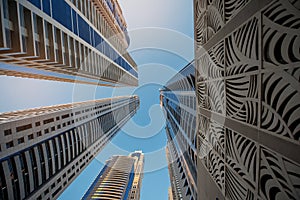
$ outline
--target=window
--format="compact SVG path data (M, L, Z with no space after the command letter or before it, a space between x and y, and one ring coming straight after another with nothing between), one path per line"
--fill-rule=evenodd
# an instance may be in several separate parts
M48 124L49 123L54 122L54 118L49 118L51 119L47 119L43 121L44 124Z
M44 157L42 145L40 143L37 148L40 161L41 167L42 181L43 183L46 179L46 174L45 161L45 157Z
M19 132L30 129L32 128L32 124L28 124L26 125L20 126L16 128L16 131Z
M11 129L7 129L9 130L4 130L4 136L11 135L12 133Z
M38 29L38 24L37 19L38 21L36 14L33 13L33 24L34 32L35 48L35 52L36 56L39 56L40 55L39 48L40 45L39 44L40 41Z
M35 134L37 134L37 137L42 136L42 135L41 131L39 131Z
M18 175L16 167L16 163L15 162L14 157L12 157L8 160L7 161L10 172L10 176L12 184L13 192L14 199L20 199L20 191L18 179Z
M34 138L33 134L29 134L31 135L28 135L28 140L30 140L34 139Z
M68 114L66 114L62 116L62 119L68 118L70 115Z
M23 177L23 181L25 190L25 196L28 196L30 192L30 183L29 179L28 168L26 159L25 152L22 152L19 156L20 163L21 165L21 169Z
M44 195L47 195L49 193L49 189L47 189L44 191Z
M52 157L50 149L49 141L46 141L45 143L46 151L47 155L46 153L46 159L44 159L48 162L49 174L51 176L53 172L52 159Z
M0 197L3 199L8 199L8 196L6 184L4 172L3 170L2 163L0 163L0 186L1 184L0 191Z
M18 144L24 143L24 137L22 137L18 139Z
M13 141L8 142L6 143L6 147L7 149L13 147L14 146Z
M38 186L38 181L39 183L38 179L39 175L38 177L37 165L35 153L33 148L29 150L29 152L32 168L34 180L34 188L37 188Z

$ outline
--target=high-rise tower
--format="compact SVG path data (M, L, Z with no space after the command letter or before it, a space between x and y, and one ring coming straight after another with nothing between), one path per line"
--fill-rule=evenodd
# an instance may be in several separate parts
M296 0L216 0L212 1L200 0L194 0L195 28L195 36L196 46L195 53L197 106L198 144L198 160L197 165L198 179L198 199L202 200L213 199L247 200L262 199L267 200L300 199L300 142L300 26L300 2Z
M0 62L8 63L10 65L0 64L0 74L15 76L70 82L74 82L110 86L137 85L137 79L138 77L136 64L126 50L129 44L129 38L127 32L127 26L120 7L117 0L32 0L0 0Z
M142 181L143 176L144 160L144 154L140 151L136 151L127 156L114 156L110 159L106 161L106 165L104 167L100 172L85 194L82 199L84 200L89 199L109 199L132 200L140 200L140 192Z
M62 192L80 173L104 147L124 124L134 115L139 106L139 100L137 96L132 96L128 97L121 97L83 102L45 107L0 114L0 199L56 199Z
M177 74L169 80L165 86L160 90L161 106L166 110L166 132L168 140L166 151L171 185L171 194L174 200L196 200L197 196L197 177L196 162L197 158L196 141L196 110L195 79L194 77L195 73L194 62L191 62L186 66Z

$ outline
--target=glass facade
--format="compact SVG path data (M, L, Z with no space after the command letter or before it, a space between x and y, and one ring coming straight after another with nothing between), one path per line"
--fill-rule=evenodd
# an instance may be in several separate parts
M194 82L195 73L194 62L192 61L177 74L171 78L160 92L161 104L166 112L166 132L168 140L167 149L167 155L172 191L172 195L174 199L182 199L197 200L197 189L196 185L197 181L197 172L196 168L197 162L196 113L195 109L196 105L195 85Z

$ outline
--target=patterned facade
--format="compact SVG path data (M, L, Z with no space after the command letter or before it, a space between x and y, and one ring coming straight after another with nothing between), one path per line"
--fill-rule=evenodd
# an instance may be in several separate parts
M171 78L160 92L161 105L166 112L166 131L168 142L166 151L172 191L171 193L174 199L193 200L197 200L197 164L196 119L196 106L195 83L195 73L194 62L191 62L177 74Z
M202 200L211 199L249 199L271 200L276 199L300 199L300 158L298 154L300 150L300 57L300 3L296 0L220 0L213 1L194 0L195 43L196 89L197 96L198 162L198 199Z
M30 77L41 79L92 84L112 86L137 85L137 68L135 63L126 50L129 44L129 39L127 31L127 26L120 7L117 0L101 0L97 1L89 0L1 0L0 5L0 61L9 65L0 64L0 73L11 76Z
M139 100L137 96L132 96L128 97L121 97L68 104L37 108L27 110L3 113L0 116L0 199L56 199L71 183L103 148L117 132L134 114L139 106Z
M136 151L127 156L114 156L110 159L106 161L106 164L89 188L85 194L82 199L84 200L89 199L108 199L131 200L140 200L140 192L142 181L143 176L144 160L144 154L140 151Z

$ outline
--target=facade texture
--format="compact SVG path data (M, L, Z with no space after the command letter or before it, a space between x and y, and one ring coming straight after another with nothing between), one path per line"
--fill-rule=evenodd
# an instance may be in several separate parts
M247 199L273 200L278 199L300 199L300 155L300 83L300 2L296 0L220 0L214 1L194 0L195 28L195 60L196 72L198 161L197 163L198 199L202 200L211 199L230 199L234 200Z
M137 96L132 96L128 97L120 97L69 104L38 108L21 111L2 113L0 119L0 199L56 199L63 191L81 172L103 148L117 132L134 114L139 106L139 100Z
M0 64L0 74L15 76L70 82L74 82L112 86L133 85L137 85L138 74L136 65L126 50L129 44L129 38L127 32L126 24L120 7L117 0L99 0L95 1L89 0L1 0L0 5L0 62L4 62L12 65Z
M196 107L195 82L195 73L194 62L191 62L183 69L171 79L167 83L161 90L160 93L161 106L166 110L166 132L168 140L167 149L166 149L172 192L173 199L196 200L197 198L197 174L196 167L197 163L196 130Z
M140 192L142 181L143 176L144 160L144 154L140 151L136 151L127 156L114 156L106 162L106 164L83 197L82 200L89 199L108 199L131 200L140 200Z

